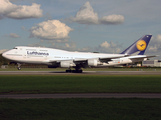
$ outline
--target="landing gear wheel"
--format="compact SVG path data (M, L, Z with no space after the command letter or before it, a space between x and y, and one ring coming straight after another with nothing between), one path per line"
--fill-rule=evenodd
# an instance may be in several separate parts
M21 68L19 67L16 68L19 70L21 70Z
M21 64L19 63L17 63L18 67L16 68L19 70L21 70Z
M67 73L71 73L71 70L66 70Z
M83 72L82 69L70 70L72 69L68 69L67 68L66 73L82 73Z

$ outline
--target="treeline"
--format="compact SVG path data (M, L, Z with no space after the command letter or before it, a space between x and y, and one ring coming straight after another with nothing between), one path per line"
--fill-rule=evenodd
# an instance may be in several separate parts
M11 62L10 61L6 59L3 57L2 58L2 54L0 54L0 66L3 65L7 65Z

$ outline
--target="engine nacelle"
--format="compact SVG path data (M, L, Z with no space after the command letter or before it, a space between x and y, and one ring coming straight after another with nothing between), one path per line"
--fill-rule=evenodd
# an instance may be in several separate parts
M64 61L60 62L60 67L65 68L69 68L75 66L75 64L71 61Z
M135 62L128 58L122 58L120 59L119 59L121 64L124 63L126 63L124 64Z
M88 66L92 66L96 67L98 64L97 60L95 59L89 59L88 62Z

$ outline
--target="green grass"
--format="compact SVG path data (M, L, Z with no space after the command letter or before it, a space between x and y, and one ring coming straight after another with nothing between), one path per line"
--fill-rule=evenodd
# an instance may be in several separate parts
M0 94L10 94L31 93L161 93L161 75L156 75L158 76L151 75L147 76L147 75L130 76L126 75L122 76L121 75L117 76L111 76L113 75L108 76L104 75L92 75L94 76L88 75L82 75L84 76L79 75L75 75L75 76L71 75L67 75L59 76L61 75L51 76L44 75L38 76L29 76L25 75L21 76L12 75L8 76L2 75L0 77Z
M99 98L97 99L29 99L23 100L17 99L0 99L0 119L3 120L32 120L30 119L39 120L46 120L50 119L61 120L93 120L160 120L161 118L161 99L104 99Z
M144 120L161 120L161 99L114 99L96 98L98 99L90 98L91 99L84 98L80 99L77 98L73 99L0 99L0 120L32 120L30 119L38 120L46 120L50 119L61 120L82 120L86 119L91 120ZM9 94L32 93L73 93L108 92L114 92L121 93L134 92L141 93L139 92L161 93L161 75L156 76L152 75L146 76L148 75L130 76L126 75L122 76L121 75L117 76L96 75L90 76L92 75L67 75L59 76L61 75L52 76L42 75L38 76L34 75L26 76L28 75L19 76L21 75L0 75L0 94Z

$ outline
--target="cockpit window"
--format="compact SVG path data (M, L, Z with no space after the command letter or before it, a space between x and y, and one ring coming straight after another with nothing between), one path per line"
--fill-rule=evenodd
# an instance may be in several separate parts
M16 47L12 49L18 49Z

